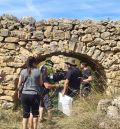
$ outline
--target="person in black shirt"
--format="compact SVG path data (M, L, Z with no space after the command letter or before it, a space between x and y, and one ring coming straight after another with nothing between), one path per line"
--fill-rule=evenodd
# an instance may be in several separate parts
M67 64L68 68L68 70L66 74L66 79L64 83L64 88L62 92L63 97L65 94L72 97L75 97L80 90L80 82L79 78L81 75L80 70L76 67L75 60L71 60L73 59L69 60L66 62L65 63Z
M89 69L87 63L85 62L81 62L81 66L80 66L82 70L82 75L81 82L82 86L81 84L81 90L82 96L84 96L88 95L88 92L90 92L90 87L91 89L90 83L93 79L92 78L91 70Z
M48 118L49 120L52 119L52 101L49 95L50 90L53 88L55 88L59 86L59 85L58 83L54 83L53 79L54 69L53 67L54 63L50 60L46 60L46 61L45 65L41 66L41 70L40 70L42 74L43 88L44 86L43 93L44 91L43 96L43 98L40 104L40 110L39 108L40 116L40 120L42 123L43 119L43 109L45 108L47 110L48 114Z

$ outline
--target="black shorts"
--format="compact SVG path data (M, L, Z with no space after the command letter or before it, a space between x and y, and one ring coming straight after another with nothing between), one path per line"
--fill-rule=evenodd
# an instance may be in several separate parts
M52 101L49 95L50 94L46 94L46 96L45 94L40 103L41 108L42 107L45 107L46 110L52 109L53 108Z
M21 97L21 102L23 109L23 118L29 118L30 114L30 111L32 113L33 117L38 117L39 113L40 98L40 96L38 95L24 94L22 94Z

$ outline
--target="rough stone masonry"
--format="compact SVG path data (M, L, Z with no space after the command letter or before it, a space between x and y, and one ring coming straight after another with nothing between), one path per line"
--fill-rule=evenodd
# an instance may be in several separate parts
M108 20L100 21L87 20L67 19L53 19L37 21L31 17L24 17L20 20L11 15L5 14L0 17L0 69L3 69L6 73L6 79L0 85L0 100L1 104L5 99L5 101L14 102L15 88L15 81L19 74L24 64L27 57L32 55L37 57L38 56L40 57L44 55L48 55L56 53L64 54L65 53L72 53L78 55L84 55L97 64L100 64L103 68L106 75L107 80L106 84L107 84L106 92L107 94L119 92L120 90L120 21L112 21Z

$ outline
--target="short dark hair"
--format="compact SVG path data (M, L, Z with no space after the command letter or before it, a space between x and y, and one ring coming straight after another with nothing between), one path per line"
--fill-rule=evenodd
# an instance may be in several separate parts
M85 62L82 62L80 63L86 67L89 65Z
M54 63L50 60L46 60L45 62L47 63L45 64L52 65L53 67Z

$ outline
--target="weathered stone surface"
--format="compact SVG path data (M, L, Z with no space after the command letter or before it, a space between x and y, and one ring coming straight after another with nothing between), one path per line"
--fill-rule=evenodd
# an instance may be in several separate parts
M91 47L87 54L87 55L92 56L94 52L95 48L95 46Z
M64 23L59 23L59 29L64 30L70 30L74 27L73 26L72 24Z
M33 54L26 49L22 47L20 49L20 53L25 56L27 55L32 56Z
M3 109L7 109L7 110L12 108L12 107L15 105L11 102L4 101L1 106Z
M109 39L110 37L110 32L105 32L101 34L101 38L105 40L105 39Z
M70 33L71 32L67 31L65 33L65 39L67 40L68 39L69 41L70 37Z
M86 35L82 37L82 41L86 43L91 42L93 40L91 34L86 34Z
M13 102L14 98L13 100L13 97L9 96L0 96L0 100L4 100Z
M3 93L3 89L0 88L0 95L4 94Z
M47 29L44 33L45 37L48 38L52 38L52 34L51 29Z
M22 40L28 39L28 33L27 33L22 30L23 31L17 30L13 30L12 32L11 30L10 36L12 37L16 37L20 39L24 39Z
M32 38L37 38L35 39L43 40L44 36L42 31L34 31L33 34Z
M110 92L113 93L117 92L118 93L120 81L120 74L118 73L120 69L120 23L116 21L104 21L80 20L74 19L76 20L62 19L54 19L44 20L36 22L32 17L26 17L21 19L21 21L17 20L14 16L9 15L5 15L0 17L0 67L5 71L7 75L4 83L1 87L1 96L4 96L2 91L6 90L11 91L16 88L11 84L13 80L12 75L18 75L28 57L31 56L39 57L41 60L47 56L52 56L48 54L56 54L63 53L61 54L76 56L81 59L89 59L86 61L94 62L98 67L105 72L106 76L106 84L108 87L106 91L111 88ZM65 64L59 61L59 63L63 69ZM55 67L57 67L57 63Z
M27 44L25 41L21 41L17 43L21 46L23 46Z
M110 118L118 118L119 116L119 112L117 107L113 106L109 106L107 110L107 117Z
M98 55L99 56L101 52L100 50L95 50L95 51L92 57L93 59L97 59Z
M19 38L13 37L7 37L6 39L5 37L5 42L8 42L13 43L11 42L15 43L18 43L19 42Z
M18 21L17 17L14 16L10 14L3 14L2 17L4 20L9 20Z
M16 48L16 44L12 43L6 43L4 46L4 48L11 50L15 50Z
M35 23L35 19L32 17L26 16L28 17L23 17L21 20L22 23L25 24L30 24L30 25Z
M0 42L3 41L4 37L1 37L0 35Z
M117 42L117 47L119 47L120 49L120 41Z
M105 44L105 41L104 40L100 38L97 38L94 40L94 44L97 45L101 45Z
M99 101L97 108L97 112L99 112L103 113L107 112L107 108L111 105L112 101L111 99L103 99Z
M4 94L8 96L14 96L15 95L15 91L8 90L4 90Z
M9 36L9 30L7 29L2 29L0 33L0 35L5 37Z
M59 41L57 40L63 40L65 38L65 34L64 31L60 30L53 30L53 40Z
M74 51L76 43L77 42L74 42L70 41L69 44L69 49L70 51Z

